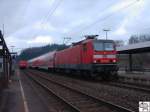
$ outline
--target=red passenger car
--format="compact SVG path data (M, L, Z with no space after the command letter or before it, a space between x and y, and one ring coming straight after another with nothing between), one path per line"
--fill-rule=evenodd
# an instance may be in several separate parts
M35 58L28 61L29 67L36 68L50 69L54 68L54 58L56 51L52 51L54 52L50 52Z
M28 64L26 60L20 60L19 63L19 67L20 69L24 69L27 68Z

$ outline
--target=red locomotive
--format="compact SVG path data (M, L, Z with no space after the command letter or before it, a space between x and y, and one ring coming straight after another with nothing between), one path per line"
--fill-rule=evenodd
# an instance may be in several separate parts
M75 43L70 47L60 51L57 51L51 52L41 56L28 61L29 65L29 66L34 67L50 69L56 71L79 72L78 73L80 72L80 74L86 76L90 76L94 78L98 77L107 78L110 76L115 75L117 75L118 68L117 65L116 51L115 44L113 40L99 40L95 38L98 35L93 35L91 36L87 36L87 38L86 39L79 42Z
M20 69L24 69L27 68L28 64L26 60L23 60L19 61L19 67Z

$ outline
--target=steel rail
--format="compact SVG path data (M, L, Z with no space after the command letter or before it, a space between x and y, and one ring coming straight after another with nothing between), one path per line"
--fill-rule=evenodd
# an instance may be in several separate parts
M99 98L97 97L84 92L76 89L74 88L70 88L72 87L67 86L56 81L50 79L45 76L38 74L35 75L37 76L38 75L40 77L53 83L61 86L67 88L71 90L79 93L91 98L100 102L109 106L113 108L117 108L116 109L120 111L118 112L135 112L132 110L128 109L124 107L113 103ZM33 74L33 71L32 72Z
M137 85L132 85L120 83L109 82L111 83L107 83L106 85L115 86L117 87L130 89L138 91L150 93L150 89L143 87L145 88L139 87L135 86Z
M55 96L61 100L66 104L69 106L70 106L71 109L73 109L73 111L78 112L82 112L80 110L70 103L65 100L65 99L60 96L56 95L55 92L54 92L47 87L47 86L43 84L39 81L31 76L27 73L25 74L36 83L42 87L47 91L51 93Z

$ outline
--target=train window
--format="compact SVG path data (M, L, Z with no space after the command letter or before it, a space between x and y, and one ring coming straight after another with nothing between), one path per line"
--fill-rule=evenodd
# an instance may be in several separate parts
M111 42L107 43L104 43L104 50L109 51L110 51L114 50L114 46L113 43L109 43Z
M87 44L85 44L87 43L83 44L83 51L86 51L87 49Z
M97 51L103 51L103 43L99 42L95 42L94 45L94 50Z

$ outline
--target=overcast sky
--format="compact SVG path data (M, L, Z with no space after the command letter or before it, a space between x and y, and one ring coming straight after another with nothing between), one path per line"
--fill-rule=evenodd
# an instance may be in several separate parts
M117 40L118 39L127 41L130 36L134 34L148 33L150 30L150 11L149 13L150 0L0 0L0 8L1 6L0 15L0 28L2 29L3 23L5 26L5 38L8 46L15 46L15 51L19 51L22 48L45 45L51 43L63 43L63 37L71 37L70 43L76 41L83 39L83 35L90 34L100 34L99 38L105 38L105 34L102 29L108 29L112 30L108 34L108 38Z

